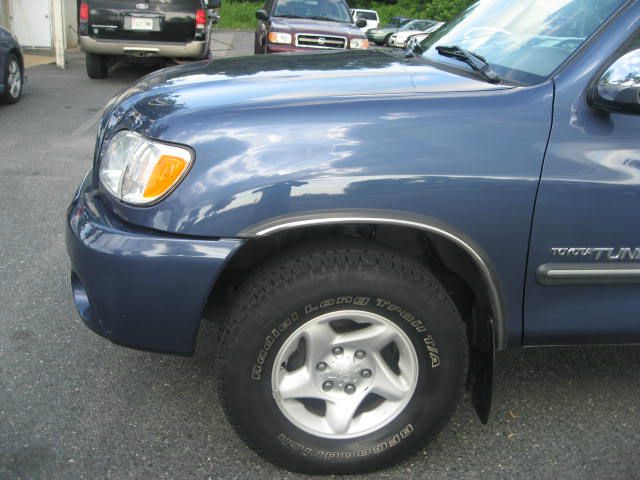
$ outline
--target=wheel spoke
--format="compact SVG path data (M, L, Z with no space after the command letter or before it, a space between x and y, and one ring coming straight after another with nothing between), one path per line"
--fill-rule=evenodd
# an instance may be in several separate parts
M394 330L385 325L372 324L362 329L337 335L334 343L342 345L354 345L358 347L377 352L396 339L396 334Z
M326 401L326 409L325 420L330 430L335 434L343 434L347 433L351 424L354 415L363 398L362 396L355 397L338 401Z
M395 401L404 399L410 389L408 382L400 375L396 375L379 353L374 353L374 359L376 366L376 372L371 387L371 391L390 401Z
M324 354L330 350L332 344L336 338L336 334L330 326L328 322L323 322L311 326L303 332L303 338L305 339L306 349L306 353L305 364L310 371L313 371L317 363Z
M312 381L312 377L305 365L295 371L286 373L282 377L278 386L278 393L282 399L311 398L324 398L323 394L315 387Z

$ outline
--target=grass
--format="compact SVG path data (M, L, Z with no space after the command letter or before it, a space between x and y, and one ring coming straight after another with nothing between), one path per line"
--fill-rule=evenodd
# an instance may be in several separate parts
M366 8L377 10L381 21L381 25L386 25L392 16L401 16L413 18L421 18L448 19L454 14L463 6L470 2L467 0L450 0L457 4L454 9L450 6L448 10L440 9L413 1L409 0L403 0L394 5L390 5L385 3L379 3L372 1ZM259 2L235 0L222 0L221 10L220 11L221 19L217 26L218 28L239 29L244 29L253 30L256 26L255 12L262 7L263 3Z
M262 7L262 3L254 2L248 2L223 0L220 11L221 20L217 24L217 28L240 29L246 29L253 30L256 26L256 21L255 12Z

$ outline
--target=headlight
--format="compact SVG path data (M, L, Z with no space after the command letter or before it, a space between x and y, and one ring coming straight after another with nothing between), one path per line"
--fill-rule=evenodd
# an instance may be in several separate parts
M131 131L124 130L117 133L102 152L99 173L100 182L108 191L121 200L130 203L140 205L152 203L171 191L185 175L193 161L193 157L191 151L185 148L169 145L151 140Z
M290 33L280 32L269 32L268 39L269 43L284 44L291 44L292 40L292 37Z
M352 39L350 42L350 48L353 49L366 49L369 47L369 43L367 39L355 38L357 39Z

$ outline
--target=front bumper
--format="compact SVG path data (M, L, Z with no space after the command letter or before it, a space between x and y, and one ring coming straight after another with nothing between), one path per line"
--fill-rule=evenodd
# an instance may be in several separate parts
M208 54L208 43L206 40L183 43L162 43L142 41L122 40L102 40L93 38L89 36L81 35L79 38L79 43L82 50L87 53L107 55L143 57L184 58L202 59Z
M197 333L204 308L214 285L226 262L241 244L241 240L207 240L170 235L126 225L107 208L91 185L91 177L89 173L74 198L67 212L66 244L71 263L71 281L74 300L81 318L90 329L118 344L144 350L183 354L193 353Z
M277 44L267 43L266 49L267 53L281 53L300 52L304 52L308 53L313 52L344 51L349 49L322 48L303 47L286 44Z

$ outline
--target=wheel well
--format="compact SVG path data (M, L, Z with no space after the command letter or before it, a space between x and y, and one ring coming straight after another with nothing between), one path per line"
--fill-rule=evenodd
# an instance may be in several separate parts
M14 54L17 58L20 65L21 70L24 71L24 61L22 56L19 50L15 48L14 48L9 51L10 54Z
M427 266L443 285L456 305L466 325L470 352L467 386L470 391L473 405L482 423L487 423L490 414L493 384L494 354L496 348L506 336L502 322L498 286L483 256L464 240L442 229L429 227L425 224L420 227L413 227L396 223L345 223L300 226L287 230L277 230L266 236L251 237L232 258L215 285L203 314L205 318L221 321L226 318L226 309L230 305L236 290L246 277L276 256L306 242L346 238L360 238L385 244ZM270 227L266 227L262 232L270 231Z
M339 224L335 225L310 226L277 232L265 237L250 238L231 259L215 285L203 316L216 321L225 317L225 310L231 301L234 293L246 277L273 258L289 249L311 241L318 241L319 239L360 238L382 243L395 249L427 266L440 281L448 292L467 324L471 326L470 320L474 309L486 313L488 318L495 318L485 279L472 256L451 240L435 233L404 226L384 224Z

